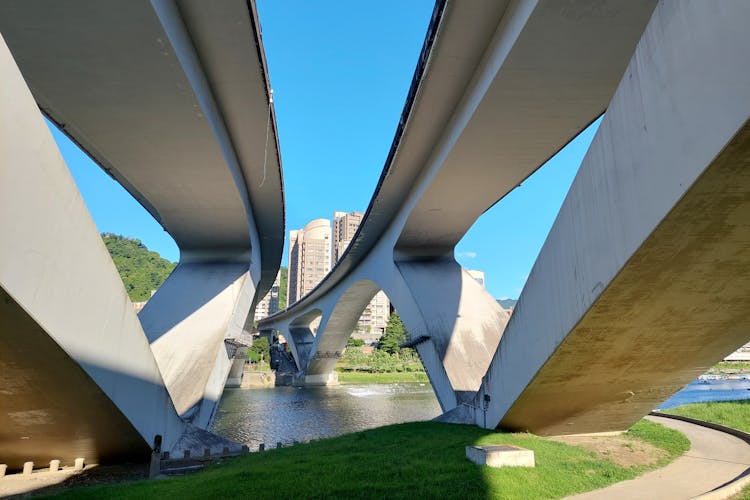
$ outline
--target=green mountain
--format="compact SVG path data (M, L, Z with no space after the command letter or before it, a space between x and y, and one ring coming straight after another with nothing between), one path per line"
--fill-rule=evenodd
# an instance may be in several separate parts
M131 300L135 302L149 300L152 290L158 289L177 265L161 257L158 253L151 251L139 240L109 233L102 233L102 238L115 264Z
M496 301L505 309L509 309L515 306L518 300L514 299L497 299Z

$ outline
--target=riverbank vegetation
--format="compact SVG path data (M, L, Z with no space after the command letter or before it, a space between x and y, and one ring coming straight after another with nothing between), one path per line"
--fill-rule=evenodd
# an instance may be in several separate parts
M419 383L430 384L427 374L423 371L405 372L392 372L380 373L358 372L354 371L344 372L339 371L338 378L339 383L344 384L383 384L406 383Z
M742 374L746 374L750 373L750 362L744 361L721 361L712 367L707 373L713 375Z
M361 339L350 338L342 357L337 364L335 369L339 374L339 383L353 383L362 384L373 383L378 384L419 382L428 383L428 378L420 359L415 350L410 348L400 347L408 340L408 334L398 314L394 311L391 315L384 333L375 347L366 347Z
M719 424L741 430L750 433L750 400L740 400L736 401L729 401L698 403L685 405L663 411L664 412Z
M688 448L688 441L678 432L647 421L640 421L624 436L633 441L645 441L665 451L658 461L648 466L622 467L607 459L601 459L585 449L528 434L499 433L472 426L426 422L399 424L281 449L252 454L212 466L202 472L187 476L156 481L142 481L105 487L74 488L62 493L61 498L234 498L250 496L257 498L494 498L520 499L556 498L601 487L637 476L647 470L663 466ZM490 468L477 466L465 459L465 446L475 444L511 444L535 450L536 468Z
M391 354L383 350L375 349L369 353L365 352L365 348L353 346L348 347L339 361L336 366L336 371L343 372L382 373L417 372L424 372L424 368L417 354L411 349Z

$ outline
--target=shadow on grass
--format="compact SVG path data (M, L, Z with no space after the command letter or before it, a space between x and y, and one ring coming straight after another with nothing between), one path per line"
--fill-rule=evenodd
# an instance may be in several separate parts
M620 467L607 460L600 460L586 450L526 434L507 434L488 431L477 427L429 422L419 422L394 425L239 458L209 467L204 472L181 478L135 482L109 487L79 488L64 492L60 498L235 498L244 497L267 498L537 498L557 498L573 493L594 489L637 476L645 469ZM512 444L535 450L536 468L515 468L493 469L477 466L465 459L465 447L472 444ZM646 426L660 426L647 422Z

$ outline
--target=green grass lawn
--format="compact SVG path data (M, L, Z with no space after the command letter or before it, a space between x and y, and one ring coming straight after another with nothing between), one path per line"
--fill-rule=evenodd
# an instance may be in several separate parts
M380 384L403 383L412 383L416 382L429 383L429 380L425 372L402 372L380 373L374 373L350 371L345 372L343 371L338 373L339 383L346 384Z
M608 460L600 460L586 450L530 435L492 432L472 426L419 422L394 425L282 449L252 454L212 466L200 473L179 478L134 482L105 487L86 487L68 490L60 494L61 498L182 498L234 498L243 497L266 498L496 498L519 499L556 498L601 487L644 473L645 467L620 467ZM472 444L513 444L535 450L537 467L495 469L476 466L465 459L465 446ZM667 450L669 455L651 468L663 465L685 451L689 446L686 438L680 433L647 421L641 421L627 434L634 439L641 439Z
M710 369L708 373L712 374L725 373L746 373L750 371L750 362L734 361L722 361L717 364Z
M738 401L714 402L692 404L681 406L666 411L664 412L716 423L741 430L746 432L750 432L750 400L742 400Z

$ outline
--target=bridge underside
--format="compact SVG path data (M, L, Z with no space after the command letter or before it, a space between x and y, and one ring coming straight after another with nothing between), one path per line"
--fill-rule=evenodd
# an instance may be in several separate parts
M60 4L29 0L0 3L0 30L37 104L23 113L38 114L39 108L140 203L168 231L180 248L180 264L140 314L141 324L132 325L145 340L149 358L153 358L180 418L204 429L211 423L232 362L224 342L242 333L257 290L262 296L276 277L283 244L283 192L273 107L269 102L267 75L254 3L234 0L212 4L195 0L72 1Z
M750 334L750 158L750 126L747 122L737 135L642 245L542 368L500 422L501 427L546 435L623 430L747 341Z
M478 398L490 397L489 409L476 413L474 422L497 426L543 434L570 434L623 430L749 339L750 335L750 132L750 67L733 63L745 59L749 40L744 21L750 14L750 5L743 2L711 4L700 2L664 1L657 6L533 268L490 367Z
M200 450L210 445L235 447L202 430L210 425L232 363L232 349L224 340L241 334L257 290L268 290L277 272L283 244L283 194L273 112L253 1L232 0L215 5L193 0L104 2L77 0L61 4L27 0L0 3L0 235L0 286L17 309L7 308L0 317L0 359L19 380L5 382L21 391L0 404L0 463L82 456L90 461L145 455L158 434L166 451ZM141 314L142 323L132 307L114 265L41 116L39 108L110 175L134 196L174 238L181 251L179 266Z
M0 459L12 470L22 468L24 462L32 461L41 466L56 458L64 465L72 465L76 458L83 457L89 463L105 463L117 460L144 460L151 448L110 399L75 360L64 351L11 296L0 288L0 355L0 408L8 411L0 411Z

